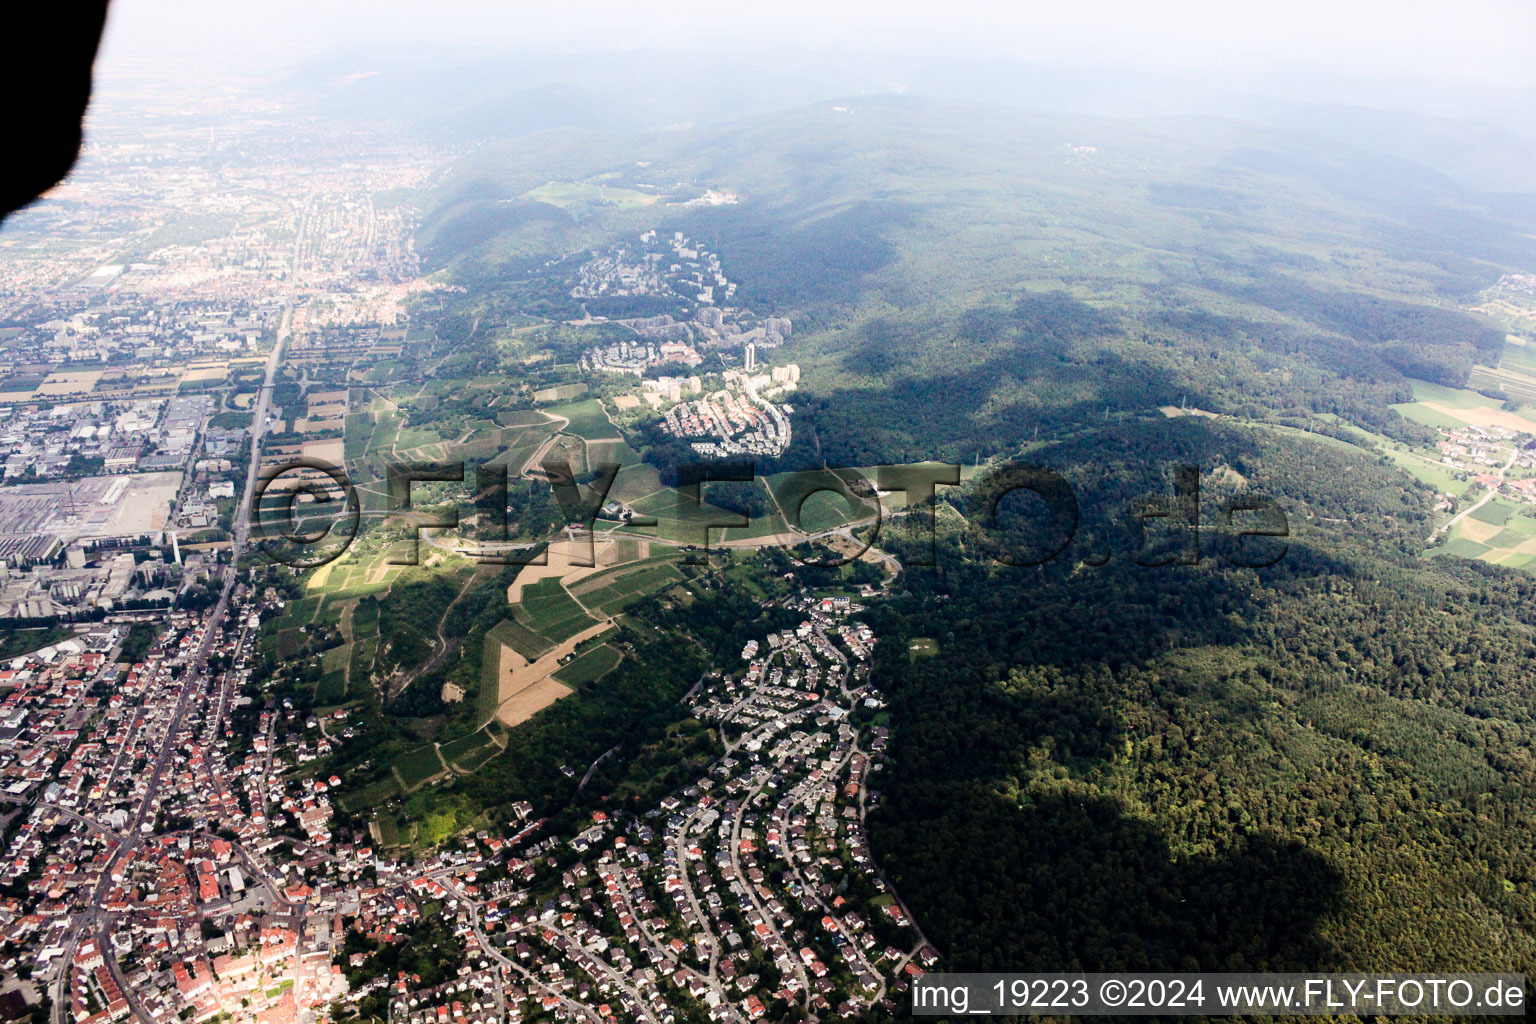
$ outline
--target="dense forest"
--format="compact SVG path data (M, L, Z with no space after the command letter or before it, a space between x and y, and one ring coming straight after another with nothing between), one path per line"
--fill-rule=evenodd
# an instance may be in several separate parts
M1104 457L1080 464L1089 447L1041 451L1041 463L1084 466L1075 483L1083 507L1124 512L1142 494L1168 494L1167 467L1178 463L1243 475L1246 489L1275 497L1293 525L1285 556L1267 569L1238 569L1210 554L1198 564L1145 568L1120 555L1096 569L1068 556L1032 570L993 563L975 527L941 514L938 567L907 569L904 594L875 611L895 728L888 797L872 836L894 879L956 967L979 970L1141 969L1312 970L1528 968L1536 959L1536 767L1531 760L1536 580L1480 564L1417 561L1412 552L1423 525L1424 496L1363 453L1179 420L1160 431L1108 432L1090 446ZM890 523L883 540L895 552L921 551L914 530ZM1089 527L1070 550L1100 551L1112 532ZM938 655L913 661L907 655L913 637L934 639Z

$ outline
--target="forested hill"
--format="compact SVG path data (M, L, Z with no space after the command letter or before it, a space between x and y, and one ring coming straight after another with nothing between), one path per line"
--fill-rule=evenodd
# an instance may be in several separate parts
M736 124L637 136L548 131L484 148L464 158L424 195L423 250L488 311L577 318L581 306L568 296L576 254L655 228L683 231L720 255L741 304L759 313L794 317L796 336L778 358L803 365L802 438L818 458L861 464L904 454L955 458L1007 452L1022 441L1059 436L1089 414L1141 413L1172 403L1301 425L1321 412L1397 437L1415 432L1386 407L1408 398L1408 376L1461 386L1474 362L1491 360L1504 335L1457 307L1506 271L1536 266L1536 227L1510 198L1477 194L1422 166L1326 140L1234 121L1065 117L955 102L881 97L852 99ZM706 187L735 193L736 204L560 207L524 195L551 180L629 185L685 196Z
M1274 567L1247 571L1223 563L1209 540L1202 566L1139 567L1122 551L1096 570L1080 558L1110 550L1111 531L1096 526L1047 569L1003 568L982 557L989 548L953 514L940 516L939 569L908 569L905 594L875 612L894 640L881 647L879 673L892 694L893 759L883 782L890 796L872 832L879 856L955 968L975 970L1282 970L1529 969L1536 965L1536 683L1536 580L1476 563L1421 562L1413 555L1426 506L1396 473L1345 447L1186 420L1113 431L1037 454L1073 479L1086 518L1123 510L1135 495L1168 492L1171 463L1206 466L1203 519L1214 521L1223 495L1246 489L1279 499L1293 524L1289 550ZM906 556L920 551L899 527L887 526L886 543Z
M636 137L547 132L469 155L425 197L424 246L486 329L518 312L575 319L569 274L588 250L652 229L685 232L719 254L744 306L795 320L793 338L763 359L802 365L788 465L1022 457L1056 466L1077 487L1084 514L1078 541L1045 569L999 569L995 541L958 525L975 492L948 497L938 570L915 565L918 546L891 523L884 539L908 564L899 595L876 608L894 751L874 846L953 969L1536 969L1536 777L1531 760L1536 586L1528 575L1452 560L1422 560L1434 494L1388 463L1358 430L1419 442L1435 435L1389 408L1411 397L1409 377L1459 386L1504 336L1462 307L1505 272L1536 269L1530 204L1472 193L1421 166L1310 137L1226 121L1109 121L922 100L858 98L735 125ZM1169 492L1171 464L1197 465L1211 502L1249 489L1279 499L1294 529L1286 556L1269 569L1235 569L1209 551L1200 565L1145 569L1130 560L1123 511L1134 495ZM551 180L734 192L736 204L558 207L523 195Z

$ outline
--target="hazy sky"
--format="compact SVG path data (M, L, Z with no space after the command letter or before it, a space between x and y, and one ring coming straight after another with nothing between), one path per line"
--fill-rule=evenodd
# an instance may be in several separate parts
M1100 61L1153 67L1182 66L1205 70L1326 68L1370 74L1410 72L1428 78L1527 87L1536 79L1536 0L1288 0L1266 3L1238 0L944 0L929 4L887 0L774 0L770 3L656 4L599 0L575 3L459 0L113 0L104 60L132 57L223 66L276 67L325 50L392 43L446 44L472 50L683 48L784 45L1019 57L1049 61Z

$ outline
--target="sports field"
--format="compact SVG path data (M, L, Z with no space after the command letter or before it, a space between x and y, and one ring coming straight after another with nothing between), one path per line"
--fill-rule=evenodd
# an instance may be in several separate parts
M570 210L576 210L593 205L612 205L624 210L635 209L651 205L659 201L659 195L632 189L595 183L552 181L523 193L520 198L542 202Z

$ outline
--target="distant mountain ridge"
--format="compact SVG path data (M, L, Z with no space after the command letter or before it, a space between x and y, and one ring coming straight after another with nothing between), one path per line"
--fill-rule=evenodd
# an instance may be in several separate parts
M575 53L517 53L495 58L426 51L363 51L312 60L288 77L282 87L303 94L318 111L352 118L401 120L435 141L457 142L503 139L558 127L606 131L650 131L679 126L722 124L788 111L838 95L865 98L905 95L993 104L1073 115L1118 117L1219 116L1268 124L1423 163L1475 190L1536 193L1536 134L1524 116L1536 94L1461 95L1462 108L1452 116L1444 111L1457 96L1405 82L1315 73L1288 81L1256 72L1217 78L1183 72L1058 65L1013 58L981 59L870 53L837 55L775 47L740 52L634 51Z

